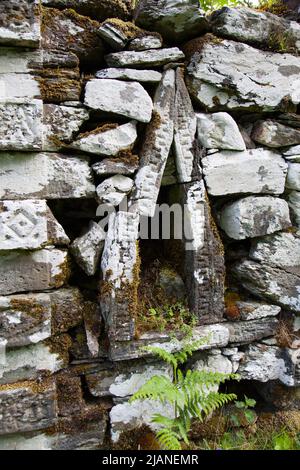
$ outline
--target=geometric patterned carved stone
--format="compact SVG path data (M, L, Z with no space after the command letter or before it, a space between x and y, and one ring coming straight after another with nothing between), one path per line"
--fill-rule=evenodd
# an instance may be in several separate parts
M31 249L36 249L41 248L47 244L56 244L54 243L64 244L68 243L68 239L62 228L55 219L46 204L45 200L27 200L25 201L4 201L0 202L0 250Z

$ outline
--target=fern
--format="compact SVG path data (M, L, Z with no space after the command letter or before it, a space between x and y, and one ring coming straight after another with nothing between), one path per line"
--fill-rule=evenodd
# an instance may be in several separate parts
M160 414L154 414L151 421L159 426L156 436L162 448L168 450L181 450L181 440L187 445L189 444L188 434L190 430L192 419L197 419L203 421L204 418L231 401L236 399L236 395L220 393L216 391L220 384L229 379L238 380L239 377L235 374L225 374L209 371L188 370L184 373L179 367L187 362L188 358L206 342L207 338L194 342L185 342L181 350L172 354L163 348L148 346L145 349L155 355L168 364L173 367L173 380L165 376L154 376L146 383L132 396L130 401L141 400L147 399L157 401L163 404L170 404L174 410L174 419Z

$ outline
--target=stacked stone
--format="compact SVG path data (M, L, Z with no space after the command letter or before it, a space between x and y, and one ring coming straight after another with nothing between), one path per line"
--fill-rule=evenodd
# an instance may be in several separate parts
M300 24L250 9L223 9L206 18L197 0L140 0L134 14L128 0L49 0L7 1L0 8L0 91L1 95L0 150L0 351L6 350L0 361L0 448L87 449L103 447L108 421L111 440L116 443L123 433L146 423L151 426L151 415L160 411L155 404L147 402L130 404L128 399L148 378L158 374L171 375L171 371L140 347L151 344L173 352L181 348L182 335L153 331L137 336L138 324L140 265L138 234L141 218L154 216L161 187L177 192L177 202L184 206L190 237L183 240L182 272L174 277L188 293L188 303L196 318L192 339L207 338L191 363L196 368L239 373L243 379L267 384L261 393L272 394L273 386L297 390L300 380L298 327L284 348L277 338L278 315L284 313L292 323L300 312L299 162L300 128L297 106L300 102L300 58L295 54L300 48ZM288 44L279 36L288 30ZM103 218L105 206L111 214ZM108 223L107 233L103 229L105 219Z

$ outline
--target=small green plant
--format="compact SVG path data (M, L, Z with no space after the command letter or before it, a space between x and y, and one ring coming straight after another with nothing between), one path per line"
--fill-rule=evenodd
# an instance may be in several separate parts
M197 319L182 302L177 302L173 304L167 304L162 307L153 307L148 310L148 315L139 315L139 322L141 326L145 326L145 329L148 329L164 331L179 331L187 335L191 332L196 323Z
M160 427L156 434L157 439L163 449L170 450L181 450L181 440L188 446L189 442L188 434L190 430L192 419L197 419L201 421L209 414L231 401L236 399L236 395L220 393L215 390L220 384L229 379L238 379L238 376L234 374L225 374L203 370L201 371L188 369L184 372L181 368L192 355L194 351L198 350L202 345L206 343L207 338L193 343L186 341L182 349L178 352L172 354L159 347L146 347L145 349L155 355L168 364L172 366L173 372L173 379L166 376L154 376L132 396L131 401L148 399L158 401L164 404L170 404L174 411L174 417L172 418L158 414L154 414L152 418L152 422L158 424Z
M300 448L300 444L298 439L292 436L284 429L282 432L274 436L273 437L273 446L274 450L281 450L279 451L286 450L299 450Z
M205 11L205 12L209 12L220 9L226 6L233 7L237 6L241 3L240 0L199 0L200 5L201 9Z
M246 396L244 396L244 400L242 401L235 401L234 405L239 411L239 413L232 413L230 416L230 420L234 426L241 426L246 424L250 425L254 423L257 417L255 411L250 408L255 408L256 402L254 399L251 399Z

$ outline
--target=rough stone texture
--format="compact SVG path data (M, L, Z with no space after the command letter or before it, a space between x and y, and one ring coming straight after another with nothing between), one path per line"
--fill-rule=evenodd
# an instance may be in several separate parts
M27 100L20 98L12 99L7 102L5 98L0 101L0 150L28 151L41 150L42 148L42 101L27 98Z
M123 175L115 175L103 181L96 189L98 200L101 204L108 204L114 206L118 206L122 201L126 195L130 193L134 183L132 179Z
M300 191L300 163L289 163L286 184L286 188L290 190L290 189L293 190Z
M280 40L286 39L288 49L300 50L300 25L295 21L290 22L281 17L268 12L260 11L243 7L238 9L225 7L213 13L210 17L210 23L215 34L222 37L231 38L235 40L248 43L265 48L267 44L271 48L280 48Z
M41 68L43 63L43 53L39 50L29 50L28 48L6 47L1 47L0 52L0 74L2 79L6 74L15 74L19 75L26 74L26 75L36 71L36 69ZM17 93L21 92L21 90L13 90Z
M6 361L4 366L0 366L0 385L17 382L18 381L31 380L35 380L42 374L52 374L68 364L55 353L52 353L51 349L43 343L39 342L40 343L27 346L23 348L18 348L7 351L5 357Z
M96 73L96 78L102 79L106 78L107 79L116 79L132 81L145 82L151 82L153 83L160 82L162 75L161 73L153 70L144 70L121 68L110 68L106 69L102 69Z
M180 182L187 182L191 181L193 168L195 139L196 131L196 118L190 98L184 82L184 73L182 69L178 68L176 71L176 83L175 106L174 131L174 151L179 183Z
M126 34L119 28L115 24L108 22L104 22L97 31L99 36L114 50L119 51L125 48L128 40Z
M166 333L156 333L144 333L139 339L128 342L123 341L117 342L111 345L110 356L111 360L116 361L120 361L152 356L151 354L143 349L143 347L149 345L162 348L170 352L175 352L182 349L182 340L177 338L171 337ZM199 350L203 350L227 346L230 334L228 327L224 326L224 324L216 324L212 325L202 326L193 329L191 340L193 341L199 341L205 339L205 343L199 347Z
M103 316L109 329L109 334L111 341L127 341L133 339L134 333L134 320L138 306L137 301L137 286L138 252L137 242L138 236L139 216L135 214L120 211L116 214L110 214L108 231L105 242L104 250L102 255L101 266L103 278L102 289L100 300L101 310Z
M117 365L115 368L88 375L86 377L88 387L91 394L96 397L111 396L123 398L131 396L138 391L140 387L144 385L152 376L164 375L172 377L172 371L170 366L164 364L138 363L129 363L122 366Z
M271 305L260 302L254 301L238 301L236 304L239 310L241 320L258 320L267 317L273 316L277 316L281 311L281 307L275 305Z
M88 163L88 159L81 157L66 156L54 153L2 153L0 160L0 197L4 199L42 199L86 198L95 196L95 187L92 180L92 173Z
M98 35L97 30L100 26L97 21L93 21L87 17L82 17L74 12L74 10L68 10L60 11L56 9L46 8L43 11L43 24L42 45L43 49L47 49L60 50L74 53L79 59L82 65L87 65L92 64L96 66L101 64L103 60L103 45L102 41Z
M36 430L45 429L55 424L56 416L55 386L53 381L46 381L45 383L27 382L15 384L15 389L11 386L7 387L4 386L0 388L1 418L0 434L2 435L14 433L20 431L22 432Z
M213 355L208 355L207 357L197 361L193 365L193 369L201 371L203 370L225 374L232 374L233 370L232 362L226 357L221 354ZM210 390L214 389L216 387L211 387Z
M257 380L262 382L266 382L270 380L275 380L285 376L286 368L284 360L280 356L280 349L276 347L261 345L250 345L247 349L243 362L240 364L238 372L244 380Z
M147 126L145 138L142 148L139 154L140 160L140 166L135 179L135 189L131 198L131 211L137 210L141 215L148 216L153 216L162 178L173 140L174 126L174 110L175 88L175 71L170 69L164 72L163 78L156 91L154 99L154 108L152 122Z
M140 51L152 49L158 49L162 47L162 38L157 35L149 35L141 37L138 37L130 41L129 45L128 46L128 50Z
M238 240L266 235L287 228L291 225L288 206L287 202L282 199L276 198L270 196L262 197L250 196L225 205L219 214L219 222L220 226L226 233L229 237Z
M53 334L64 332L81 321L82 315L81 310L83 302L78 290L75 287L46 293L38 293L22 294L0 297L1 338L5 339L7 348L14 348L28 345L35 344L48 338Z
M242 151L246 149L244 141L236 123L228 113L221 112L209 115L201 113L197 113L197 122L198 138L203 147L210 149L215 148L229 150L237 150Z
M289 148L289 149L284 151L283 153L283 157L288 161L292 163L300 163L300 145L295 146Z
M2 0L0 7L0 45L18 46L34 48L39 47L40 41L40 22L38 5L40 1L36 0Z
M29 291L34 291L46 289L50 289L62 286L68 280L68 266L67 253L65 250L53 249L44 249L34 252L12 252L0 255L0 294L5 295L13 293Z
M64 142L70 142L75 134L78 132L83 123L89 119L89 113L84 109L78 109L70 107L51 104L44 104L43 111L43 150L48 151L56 151L64 147Z
M277 266L277 267L286 269L291 268L292 272L295 268L300 266L300 232L294 233L287 233L281 232L253 241L251 247L250 254L250 258L256 261Z
M134 403L126 402L115 405L110 412L111 434L111 438L113 442L117 442L123 432L139 428L141 426L147 424L153 432L158 429L158 425L152 422L153 415L157 413L170 418L174 417L174 411L170 404L164 404L159 402L148 400L139 400Z
M120 115L143 122L149 122L151 119L153 105L150 97L143 87L138 82L125 82L117 80L107 79L93 79L88 82L86 86L85 97L85 104L91 108L108 113L112 113Z
M16 98L35 98L37 99L41 97L39 84L37 80L29 74L15 73L0 73L0 99L10 100Z
M295 225L299 228L300 228L300 192L296 191L291 191L288 196L288 202L292 218Z
M192 52L189 64L187 68L187 82L190 93L198 103L210 110L228 110L243 109L259 111L269 111L286 109L288 105L292 108L300 102L300 80L299 76L300 62L299 57L287 54L276 54L257 50L250 46L227 40L219 41L213 40L206 42L202 40L200 44L196 39L192 44L187 45L185 50L191 50Z
M253 149L242 152L224 151L215 153L202 158L203 171L208 193L213 196L217 196L231 194L244 194L254 193L274 194L276 195L284 193L287 169L287 165L284 159L278 154L269 150L259 149Z
M266 264L262 264L251 260L243 260L245 261L238 262L233 266L232 271L237 277L241 285L257 297L264 298L281 306L285 309L296 313L300 312L300 276L286 270Z
M224 281L225 277L224 254L223 246L216 227L211 215L210 209L203 181L184 185L183 203L186 207L185 222L188 233L185 233L185 251L184 266L186 283L190 310L197 316L198 324L215 323L223 317L224 309Z
M101 0L99 3L99 0L42 0L42 4L48 6L60 8L69 8L73 9L79 13L83 15L89 16L98 20L99 21L103 21L108 18L118 17L125 20L130 18L131 11L132 5L130 0Z
M49 244L67 245L69 240L60 224L55 219L47 205L45 200L26 200L24 201L0 201L0 251L22 249L37 249Z
M100 264L100 258L104 245L105 233L101 227L96 223L92 221L89 227L87 232L73 241L71 247L71 251L73 255L80 267L84 270L86 274L90 276L95 274L97 269Z
M244 322L234 322L225 324L229 330L229 342L235 344L246 344L266 337L273 336L276 332L278 325L278 320L272 317L255 320L251 320Z
M105 57L107 64L111 67L146 67L144 68L159 66L172 62L182 61L185 57L183 52L179 48L175 47L174 48L162 49L157 49L141 51L126 51L117 53L113 53L109 54Z
M130 122L108 130L102 129L92 131L86 135L81 136L70 145L70 148L76 149L97 155L114 156L123 150L131 150L137 138L136 121L130 121Z
M204 15L204 11L199 7L199 2L195 0L140 0L135 12L135 19L137 24L144 28L161 33L164 38L169 42L182 42L201 34L207 30L208 23Z
M116 174L125 175L132 175L138 168L138 159L134 159L132 162L125 159L119 158L104 159L100 162L95 163L92 167L95 173L100 176L107 175L112 175Z
M300 143L300 131L271 120L267 120L265 121L260 121L255 124L252 132L251 137L254 141L271 148L285 147L287 146L296 145Z

